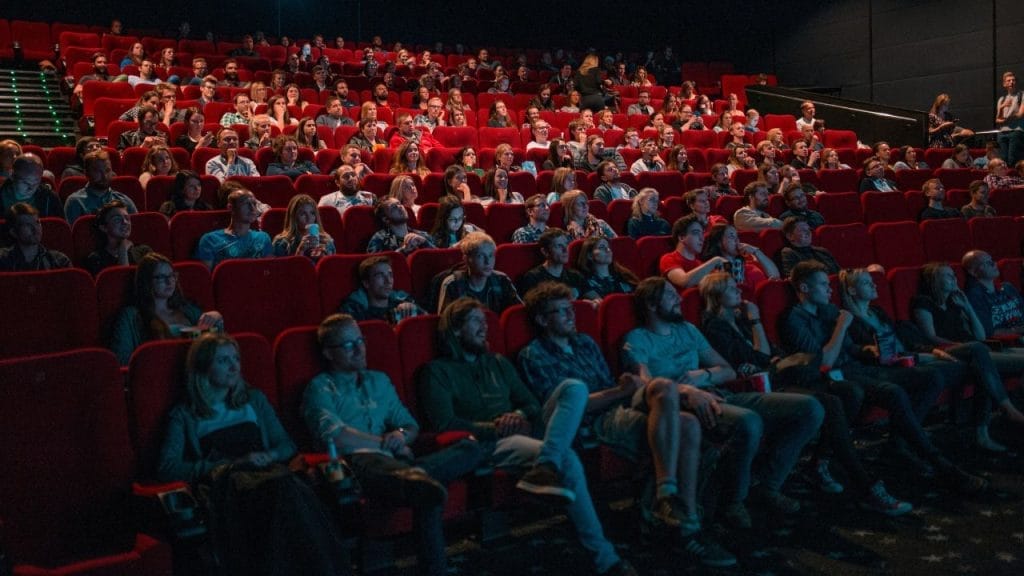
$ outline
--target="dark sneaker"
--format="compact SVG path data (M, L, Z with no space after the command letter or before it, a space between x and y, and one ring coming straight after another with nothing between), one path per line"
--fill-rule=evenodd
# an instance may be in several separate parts
M392 472L393 476L399 479L402 500L410 505L428 507L442 505L447 497L447 492L444 486L431 477L423 469L414 467Z
M869 491L859 503L861 508L894 517L903 515L914 509L910 503L901 501L890 495L886 490L883 481L878 481L870 487Z
M777 491L772 491L764 490L758 495L757 500L765 505L771 511L775 513L789 515L800 511L801 507L799 501L788 497Z
M517 488L534 495L560 500L564 504L574 502L576 496L574 491L564 487L557 471L550 464L537 464L524 474L516 485Z
M820 459L816 464L814 473L815 477L814 479L819 489L823 492L830 494L841 494L844 490L844 486L836 480L831 474L829 467L829 461L826 459Z
M722 512L723 516L723 521L729 526L736 529L750 529L752 526L752 520L748 511L742 502L735 502L724 507Z
M692 559L707 567L720 568L725 568L737 565L737 558L711 539L699 533L683 539L681 545L682 552Z
M637 576L639 574L632 564L625 560L621 560L605 572L602 573L602 576Z

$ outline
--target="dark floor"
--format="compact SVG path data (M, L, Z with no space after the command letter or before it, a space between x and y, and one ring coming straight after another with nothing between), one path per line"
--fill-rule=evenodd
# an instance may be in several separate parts
M1009 453L997 456L978 453L968 442L968 427L931 426L930 431L939 446L963 466L988 478L993 487L984 495L966 499L942 488L932 488L928 480L903 470L904 466L880 457L880 439L870 431L858 442L870 471L885 480L890 493L914 503L914 512L895 520L858 509L842 496L825 495L811 489L798 468L785 487L786 493L803 501L804 509L792 519L772 521L751 508L756 527L748 533L712 529L718 540L740 558L738 568L718 571L705 570L673 552L670 545L652 542L640 532L630 485L593 486L607 534L641 574L655 575L720 573L759 576L808 575L838 576L853 575L1024 575L1024 433L1002 429L997 422L992 436L1012 447ZM481 546L468 529L449 535L449 557L452 574L480 576L566 574L590 574L593 570L566 517L526 508L515 513L513 534L496 545ZM400 556L398 574L415 574L411 556Z

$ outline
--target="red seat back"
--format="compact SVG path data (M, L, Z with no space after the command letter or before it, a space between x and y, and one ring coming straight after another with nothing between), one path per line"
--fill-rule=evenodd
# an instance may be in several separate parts
M317 324L321 318L315 270L309 258L296 256L283 258L248 260L225 260L218 265L213 274L214 295L217 308L224 316L225 324L231 332L246 331L256 332L271 340L286 327Z
M819 226L814 232L815 244L829 251L840 265L844 267L865 267L871 264L875 259L871 238L866 227L860 223L834 225L830 224Z
M920 222L919 228L926 259L928 261L960 262L964 254L971 249L971 237L967 222L959 217L950 219L928 220Z
M0 317L4 318L4 329L0 335L0 358L46 353L96 345L98 341L98 320L95 289L92 278L82 269L62 269L48 271L8 273L0 274L0 293L5 295L0 301Z
M355 254L339 254L322 258L317 264L317 273L320 296L321 316L325 317L338 311L341 304L351 293L360 287L358 276L358 266L364 259L376 256L385 256L390 262L394 276L394 289L411 292L411 277L406 259L402 255L395 252L388 252L375 255Z
M899 266L920 266L927 261L917 223L908 221L898 222L881 222L873 224L868 228L874 247L875 261L888 269Z

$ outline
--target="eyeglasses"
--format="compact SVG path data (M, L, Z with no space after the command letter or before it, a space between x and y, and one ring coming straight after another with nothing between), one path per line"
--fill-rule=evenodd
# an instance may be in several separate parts
M357 337L357 338L333 344L329 344L324 346L325 349L330 349L337 348L349 353L356 349L365 345L365 340L361 337Z

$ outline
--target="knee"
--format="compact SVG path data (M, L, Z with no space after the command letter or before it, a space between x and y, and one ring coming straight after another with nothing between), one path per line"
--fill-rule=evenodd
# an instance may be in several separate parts
M824 419L825 413L825 409L821 403L816 399L812 397L807 397L806 399L804 413L804 420L811 424L816 429L820 426Z
M647 385L647 393L648 402L651 406L658 405L664 408L674 408L678 409L679 401L678 387L671 380L663 378L658 378L650 381Z
M568 403L574 406L586 404L589 396L589 390L586 384L577 379L570 378L563 381L559 386L554 393L558 402L563 402Z
M752 411L747 411L737 419L734 429L734 436L736 442L754 446L758 446L763 434L763 422L760 416L756 413Z

